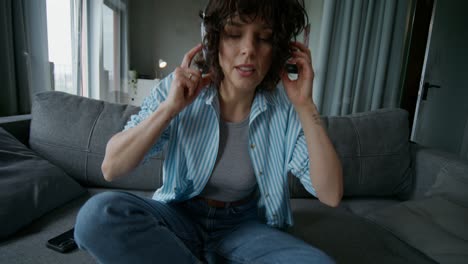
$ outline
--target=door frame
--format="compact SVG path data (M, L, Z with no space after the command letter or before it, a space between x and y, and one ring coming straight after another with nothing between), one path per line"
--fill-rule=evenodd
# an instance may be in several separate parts
M425 50L424 59L422 66L422 70L418 87L418 95L413 118L413 122L411 126L411 133L410 140L413 140L419 123L418 122L420 108L420 104L422 99L423 89L426 72L427 62L429 54L432 34L434 18L435 18L435 14L437 7L437 1L439 0L433 0L433 4L431 17L429 25Z
M429 47L430 35L435 12L435 5L437 0L416 0L412 20L410 40L406 66L404 70L404 77L402 95L400 99L400 107L408 111L409 117L409 128L411 132L414 126L416 114L417 105L419 101L419 96L424 73L428 47Z
M465 123L464 134L463 140L462 138L462 143L460 151L460 156L465 159L468 159L468 117Z

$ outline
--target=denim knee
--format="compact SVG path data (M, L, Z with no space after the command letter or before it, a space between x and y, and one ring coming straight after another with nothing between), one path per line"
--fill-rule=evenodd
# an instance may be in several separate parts
M79 246L85 246L90 240L100 236L99 233L107 233L112 225L109 225L109 216L107 212L112 205L118 205L121 200L124 193L114 192L104 192L91 197L81 208L78 213L76 220L74 236L76 241Z

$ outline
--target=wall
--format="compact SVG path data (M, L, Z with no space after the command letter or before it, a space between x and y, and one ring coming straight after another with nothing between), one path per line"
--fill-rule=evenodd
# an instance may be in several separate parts
M311 50L313 63L315 58L319 57L317 53L319 49L319 39L321 31L322 22L323 6L323 0L305 0L305 6L308 16L309 22L311 26L309 41L309 47Z
M139 74L148 75L152 75L151 78L154 78L153 63L154 65L153 59L155 50L154 47L156 32L152 26L155 22L153 14L155 9L155 1L151 0L140 0L136 1L129 1L129 18L128 22L129 36L129 70L137 70Z
M130 60L130 69L136 70L139 74L151 79L157 77L165 76L181 63L184 54L194 46L200 42L200 19L197 13L203 9L208 0L193 0L189 1L183 0L134 0L129 2ZM158 70L157 63L160 58L168 62L167 67L160 72L155 72Z

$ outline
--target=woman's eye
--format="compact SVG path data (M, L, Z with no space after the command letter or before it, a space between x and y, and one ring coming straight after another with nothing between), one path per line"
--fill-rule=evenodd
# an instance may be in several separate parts
M272 41L272 37L269 35L265 36L259 36L259 40L263 41L264 42L270 42Z
M229 38L238 38L242 35L240 33L233 30L227 30L224 32L225 36L227 36Z
M267 30L269 31L258 32L260 33L257 35L259 40L269 42L273 41L272 40L272 35L273 35L271 31Z

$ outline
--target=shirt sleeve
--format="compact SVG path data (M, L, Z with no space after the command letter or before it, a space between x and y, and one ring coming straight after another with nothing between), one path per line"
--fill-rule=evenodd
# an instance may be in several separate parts
M310 163L306 140L302 127L296 113L295 114L295 110L291 117L290 132L288 135L288 139L292 145L292 154L288 164L288 171L289 171L298 178L304 187L308 192L316 197L316 192L311 180L310 173Z
M147 96L143 101L140 111L136 114L131 116L129 120L126 124L123 130L127 130L136 126L152 114L167 97L168 91L170 87L171 83L173 79L173 73L167 77L159 82L155 87L151 89L150 95ZM160 137L153 145L145 156L143 161L145 162L151 157L161 152L169 139L169 133L172 122L171 122L162 133Z

